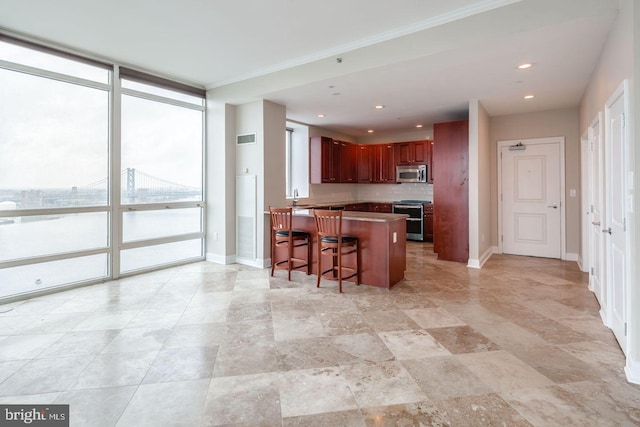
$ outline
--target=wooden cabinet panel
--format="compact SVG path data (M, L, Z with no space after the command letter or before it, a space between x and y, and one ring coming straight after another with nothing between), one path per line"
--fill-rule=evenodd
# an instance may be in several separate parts
M438 165L434 170L434 250L438 255L438 259L462 262L468 262L469 244L469 236L468 213L469 208L468 193L468 173L469 169L468 148L468 120L455 122L434 124L434 138L433 163Z
M379 145L375 145L375 167L374 182L383 183L396 183L395 168L396 164L395 159L395 148L393 144L383 144Z
M329 183L339 182L339 162L340 158L339 154L340 144L330 138L317 136L319 137L312 137L310 141L309 159L310 163L310 181L312 184Z
M423 241L433 241L433 204L424 204L424 234Z
M353 203L345 204L345 211L369 212L370 210L370 206L371 204L367 202L362 202L364 203Z
M346 142L340 142L339 159L340 166L339 171L340 178L338 182L347 183L354 183L358 182L358 145Z
M327 183L396 183L396 165L419 164L426 164L429 182L433 182L432 151L432 141L416 141L405 143L394 143L370 145L361 145L335 140L329 137L317 136L310 139L310 183L314 184Z
M375 169L375 155L374 151L373 146L369 145L360 145L357 147L358 151L358 182L363 183L371 183L374 181Z
M310 154L309 158L310 164L310 183L314 184L327 183L335 183L340 182L340 170L341 166L340 161L341 158L340 153L341 146L340 142L328 137L320 136L310 138Z
M427 141L414 141L412 142L395 143L395 148L396 146L397 165L427 164Z
M426 164L426 141L421 141L423 142L416 142L412 143L413 147L413 162L417 164Z
M371 203L372 207L371 212L388 213L392 213L393 209L392 208L392 204L390 203Z
M425 145L426 154L427 174L427 183L434 183L433 175L434 167L433 155L434 141L427 141Z

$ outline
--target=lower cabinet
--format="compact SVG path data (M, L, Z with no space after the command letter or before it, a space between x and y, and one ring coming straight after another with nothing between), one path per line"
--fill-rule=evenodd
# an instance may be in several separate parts
M424 221L423 225L424 229L424 238L423 236L424 241L433 242L433 204L424 204Z

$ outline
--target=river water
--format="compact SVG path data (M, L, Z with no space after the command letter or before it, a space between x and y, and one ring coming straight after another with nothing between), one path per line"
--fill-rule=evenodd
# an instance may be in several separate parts
M0 261L7 261L84 250L110 247L108 212L99 212L33 217L11 218L0 223ZM91 279L109 278L109 254L98 254L64 260L0 269L0 298L8 296ZM201 228L201 208L188 208L156 211L124 212L123 217L123 240L127 242L199 232ZM202 239L192 240L126 250L121 253L121 271L125 272L185 259L202 256Z

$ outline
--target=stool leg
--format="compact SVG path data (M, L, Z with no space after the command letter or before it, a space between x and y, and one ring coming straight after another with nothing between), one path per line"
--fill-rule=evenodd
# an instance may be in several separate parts
M339 292L342 293L342 248L340 244L338 244L337 253L338 274Z
M288 260L287 264L288 270L288 280L291 281L292 260L293 254L293 241L290 236L288 244Z
M311 256L312 250L311 245L312 247L311 234L307 239L307 275L311 275L311 262L312 258Z
M271 276L274 276L275 262L276 264L275 255L275 237L273 232L272 230L271 243Z
M317 260L318 264L317 275L317 288L321 287L320 286L320 282L322 273L322 254L320 237L318 237L317 250Z
M356 285L359 286L360 282L360 263L361 259L359 240L356 243Z

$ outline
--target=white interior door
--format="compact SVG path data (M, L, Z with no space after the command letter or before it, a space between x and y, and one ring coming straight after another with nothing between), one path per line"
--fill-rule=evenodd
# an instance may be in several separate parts
M626 160L627 146L624 115L625 111L625 90L618 90L605 106L606 137L605 148L606 216L604 231L607 259L608 317L610 327L614 333L622 349L626 352L626 301L627 259L626 202L626 178L628 171Z
M562 258L562 215L563 209L562 196L563 184L561 168L561 138L526 140L520 141L521 146L503 144L501 148L502 247L504 253L522 255L555 258Z
M604 251L603 241L604 237L602 231L604 220L603 210L604 202L604 175L601 134L602 134L601 120L599 115L590 126L589 133L589 192L590 230L589 234L590 250L590 286L601 306L601 315L606 324L606 302Z

